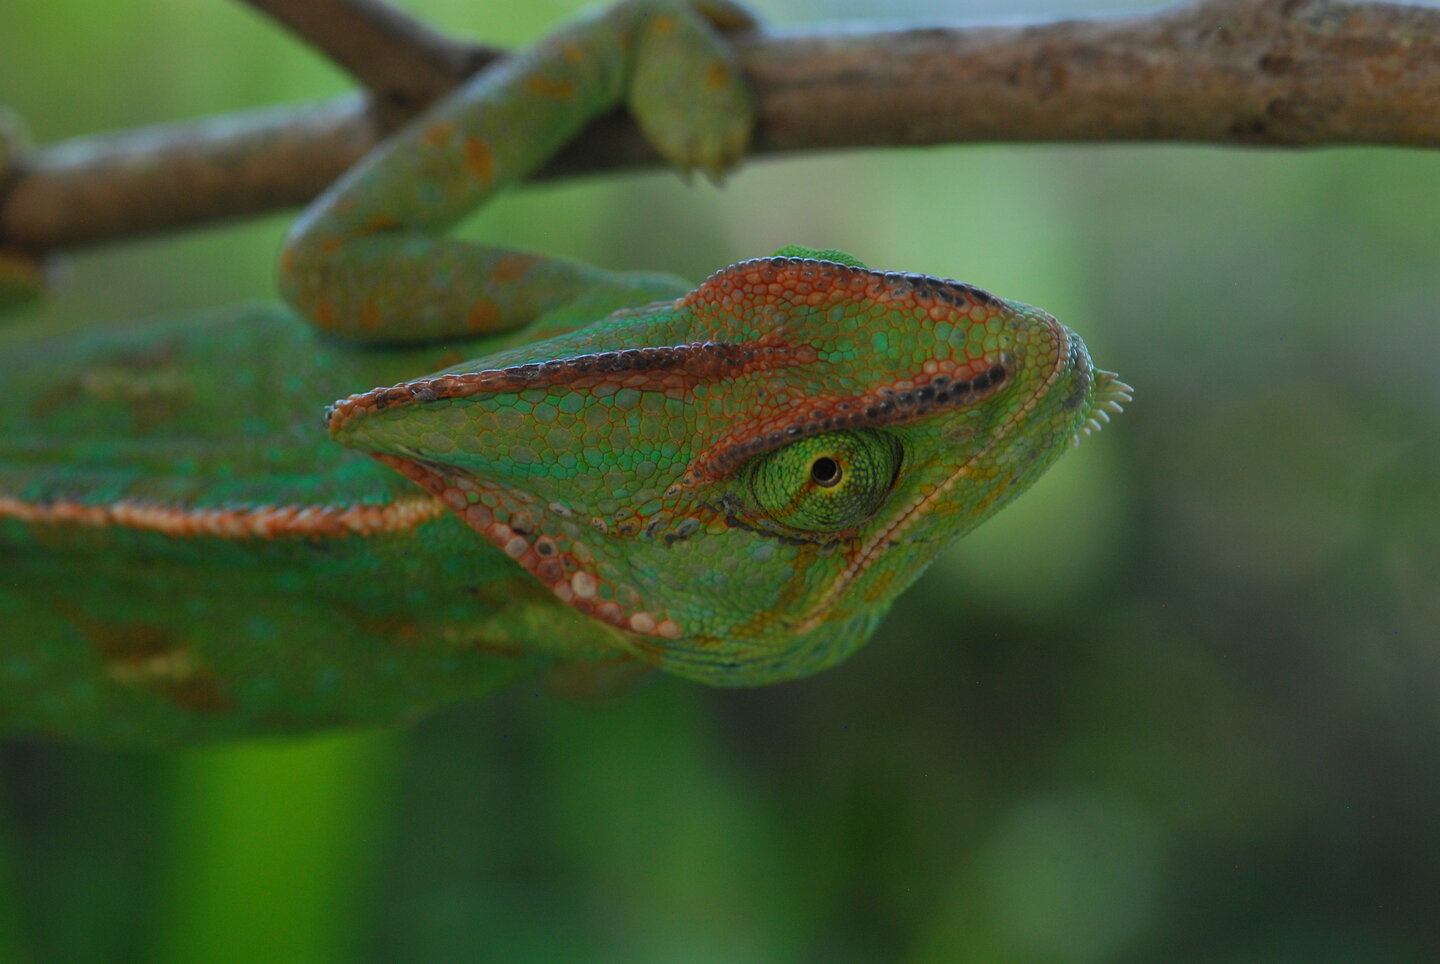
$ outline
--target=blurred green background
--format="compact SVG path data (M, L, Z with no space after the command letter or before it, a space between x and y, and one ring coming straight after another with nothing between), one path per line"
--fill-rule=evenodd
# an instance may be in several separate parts
M792 243L848 249L875 266L950 275L1048 308L1083 334L1098 360L1138 388L1131 410L1068 457L1020 503L949 552L905 598L875 641L845 666L811 680L739 693L659 679L620 706L565 706L530 687L440 714L408 731L349 733L149 755L20 742L0 745L0 959L41 961L1120 962L1391 962L1440 960L1440 310L1440 153L1399 150L1278 151L1119 145L971 147L836 154L755 163L721 192L661 174L596 178L522 191L474 219L472 234L622 268L659 268L697 279L723 264ZM20 109L41 141L340 92L347 81L240 4L181 0L3 0L0 4L0 101ZM77 253L61 292L20 324L54 326L160 316L270 292L272 257L286 217ZM574 8L571 2L416 0L409 5L446 30L509 44L534 38ZM973 20L1086 12L1058 0L1022 6L975 3L903 4L905 20ZM762 11L778 25L895 16L895 3L763 2Z

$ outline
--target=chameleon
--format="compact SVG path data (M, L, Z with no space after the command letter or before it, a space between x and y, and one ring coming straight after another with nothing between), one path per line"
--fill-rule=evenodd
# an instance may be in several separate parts
M616 271L448 237L457 218L534 171L595 116L622 103L669 164L718 176L741 159L756 113L725 33L753 25L746 10L719 1L629 0L579 19L479 74L367 155L302 213L283 245L277 271L285 305L252 303L134 330L22 339L0 355L0 730L103 744L166 745L345 726L402 723L539 673L576 694L606 694L652 668L705 684L746 687L802 677L843 661L869 638L894 600L946 546L1021 494L1060 454L1131 398L1129 386L1094 366L1081 338L1044 311L954 280L871 269L843 252L794 247L720 269L696 287L662 274Z

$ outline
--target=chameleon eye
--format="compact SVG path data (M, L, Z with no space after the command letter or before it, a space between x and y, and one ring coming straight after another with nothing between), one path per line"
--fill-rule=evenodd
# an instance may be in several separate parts
M896 437L886 432L866 429L837 431L807 438L773 451L754 460L748 470L748 484L757 503L773 520L793 529L817 532L835 532L857 525L872 516L887 497L895 481L901 462L901 445Z

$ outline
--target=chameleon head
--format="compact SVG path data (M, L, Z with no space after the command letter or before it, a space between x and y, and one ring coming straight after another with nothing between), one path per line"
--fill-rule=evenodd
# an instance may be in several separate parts
M805 675L844 659L867 639L896 596L950 543L1019 495L1071 444L1129 398L1127 386L1093 367L1082 340L1046 313L957 282L808 258L776 257L732 265L680 300L622 312L571 334L507 351L438 375L348 398L331 408L330 429L344 443L369 450L435 493L472 526L570 605L618 629L616 644L679 675L721 685L749 685Z

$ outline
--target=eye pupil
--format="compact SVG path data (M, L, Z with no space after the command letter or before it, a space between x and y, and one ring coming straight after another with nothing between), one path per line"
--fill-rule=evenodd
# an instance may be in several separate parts
M819 457L811 464L811 478L818 485L825 487L832 487L840 481L841 471L839 464L831 457Z

